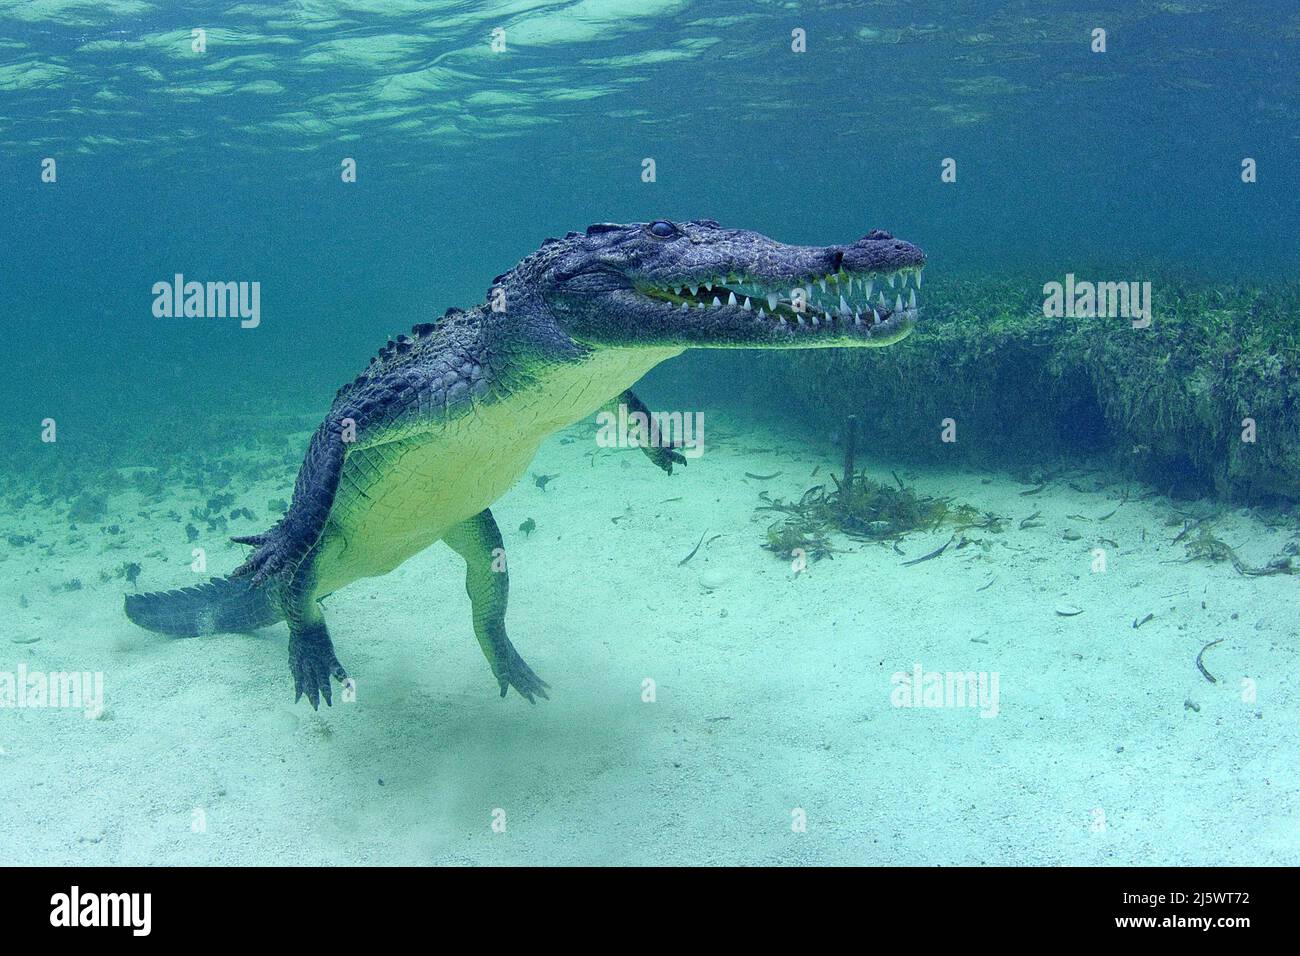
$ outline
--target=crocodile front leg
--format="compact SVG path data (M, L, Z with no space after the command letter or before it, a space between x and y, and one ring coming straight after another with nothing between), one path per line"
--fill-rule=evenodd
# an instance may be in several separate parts
M671 476L674 463L685 466L688 460L672 447L662 447L650 444L642 444L641 448L650 461ZM629 388L604 405L604 410L617 414L619 405L626 406L629 414L638 412L644 415L648 421L652 419L652 412Z
M512 686L532 704L536 695L549 700L546 689L550 686L538 677L520 656L506 635L504 618L508 599L508 574L505 561L502 537L490 510L485 510L456 526L442 539L466 561L466 590L471 601L474 631L504 697Z

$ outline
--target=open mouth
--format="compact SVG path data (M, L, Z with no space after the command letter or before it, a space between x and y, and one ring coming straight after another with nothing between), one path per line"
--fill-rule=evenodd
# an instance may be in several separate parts
M642 294L680 311L730 308L751 312L756 320L767 321L792 331L837 329L865 334L892 329L917 319L917 291L921 284L923 267L908 267L892 272L836 272L780 282L735 273L678 285L639 287Z

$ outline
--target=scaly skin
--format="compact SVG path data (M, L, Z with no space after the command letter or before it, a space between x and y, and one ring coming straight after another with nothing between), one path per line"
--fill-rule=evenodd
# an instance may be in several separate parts
M359 578L382 575L440 539L465 558L475 633L504 697L512 685L524 698L546 697L546 686L520 657L504 632L508 585L499 531L488 507L522 476L544 438L612 403L645 410L630 388L652 367L688 348L780 348L881 346L903 339L916 319L915 291L925 259L920 249L878 231L848 245L817 247L784 246L754 232L721 229L715 222L656 223L598 226L547 243L495 282L484 305L447 315L387 345L355 381L343 387L309 445L286 516L263 534L233 539L256 549L231 576L192 590L127 597L127 614L147 628L180 635L252 629L283 619L290 628L290 664L297 696L332 704L331 679L346 681L321 614L320 599ZM671 449L646 447L651 460L669 473L686 459Z

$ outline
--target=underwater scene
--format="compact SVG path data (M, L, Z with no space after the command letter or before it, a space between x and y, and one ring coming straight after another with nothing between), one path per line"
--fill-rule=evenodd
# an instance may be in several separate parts
M1300 59L1300 7L1283 0L982 0L0 0L0 393L0 865L466 865L1267 866L1300 864Z

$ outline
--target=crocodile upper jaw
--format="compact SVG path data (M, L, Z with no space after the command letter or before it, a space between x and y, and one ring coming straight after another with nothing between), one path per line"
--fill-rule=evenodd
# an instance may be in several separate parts
M768 324L797 340L798 336L837 330L852 338L896 341L910 331L919 314L917 293L921 285L923 265L886 273L840 270L791 282L773 281L750 275L735 274L661 286L649 285L636 289L638 293L672 311L736 310L750 314L742 318Z

